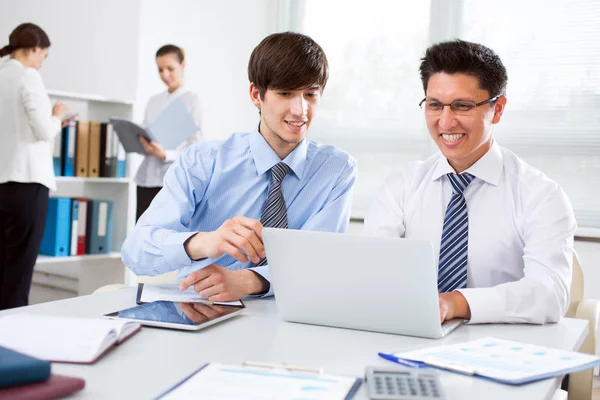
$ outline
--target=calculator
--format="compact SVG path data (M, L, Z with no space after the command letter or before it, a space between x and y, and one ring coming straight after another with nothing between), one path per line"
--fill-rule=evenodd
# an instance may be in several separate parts
M368 388L369 398L372 400L441 400L445 398L439 378L438 372L431 369L419 369L400 366L395 367L367 367L365 377Z

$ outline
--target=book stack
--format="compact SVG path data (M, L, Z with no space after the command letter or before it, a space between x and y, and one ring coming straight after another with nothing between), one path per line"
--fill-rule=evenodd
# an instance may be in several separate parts
M43 399L53 399L66 396L83 389L85 385L85 381L83 379L61 375L51 374L51 365L49 362L0 346L0 398L18 400L34 399L38 400Z

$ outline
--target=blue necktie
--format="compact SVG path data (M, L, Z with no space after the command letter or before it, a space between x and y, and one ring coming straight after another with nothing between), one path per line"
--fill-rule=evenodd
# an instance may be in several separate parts
M288 172L290 167L285 164L280 162L271 168L271 182L266 203L261 215L260 220L261 224L265 227L270 227L288 229L287 210L285 201L282 194L281 185L282 181ZM260 266L267 264L267 258L265 258L255 265Z
M468 237L468 221L467 206L463 194L464 191L474 178L472 174L464 173L459 175L452 173L447 175L452 186L453 190L453 195L447 207L443 226L440 250L438 277L438 292L447 292L466 287L467 281Z

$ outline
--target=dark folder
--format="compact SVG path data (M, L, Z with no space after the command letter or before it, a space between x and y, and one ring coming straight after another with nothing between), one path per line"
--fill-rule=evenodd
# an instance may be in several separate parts
M106 254L110 253L112 245L112 230L113 202L108 200L88 200L88 204L87 227L86 231L87 239L86 254Z
M51 365L48 361L38 359L1 346L0 347L0 388L44 381L50 377ZM2 390L0 390L0 398L6 398L2 396Z
M48 380L41 382L18 386L0 389L0 399L23 400L47 400L63 398L81 390L85 387L85 381L80 378L52 374Z

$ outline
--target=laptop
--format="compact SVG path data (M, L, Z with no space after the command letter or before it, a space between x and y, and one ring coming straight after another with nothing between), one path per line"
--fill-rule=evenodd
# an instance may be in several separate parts
M264 228L262 232L279 316L286 321L429 338L440 338L462 324L463 320L452 320L440 325L437 283L437 257L430 242L423 240L411 239L370 237L345 234L270 228Z

